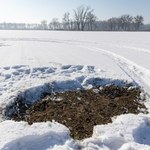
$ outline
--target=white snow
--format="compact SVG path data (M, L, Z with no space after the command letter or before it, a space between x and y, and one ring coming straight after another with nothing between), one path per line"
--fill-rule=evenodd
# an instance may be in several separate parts
M130 114L126 115L122 115L118 117L114 120L112 124L104 125L98 125L94 127L93 134L92 138L86 139L81 143L82 147L83 147L91 149L98 149L123 150L132 150L130 149L141 150L150 149L149 144L150 146L150 116L148 115L137 115Z
M5 150L38 150L63 149L67 150L78 149L77 145L80 145L81 149L86 149L91 150L95 149L126 150L146 150L150 149L150 118L149 114L145 115L133 115L131 114L118 116L113 122L112 124L104 125L98 125L94 127L93 134L91 138L80 141L75 141L69 137L69 132L67 128L55 122L39 123L33 124L31 127L24 122L4 121L3 115L5 111L6 106L11 104L18 95L24 97L26 101L34 102L40 98L44 92L62 91L69 90L76 90L84 88L90 88L96 84L101 86L108 85L113 83L121 86L127 83L131 83L136 86L138 85L142 87L145 92L147 92L147 100L145 103L150 111L149 95L150 91L150 41L149 43L150 33L144 32L60 32L32 31L0 31L0 122L0 149Z
M25 122L17 122L9 121L5 121L0 124L0 131L1 135L0 137L0 141L2 141L4 142L1 142L0 147L1 150L10 150L8 149L15 150L49 150L54 148L55 150L56 146L55 145L59 146L68 147L68 149L74 148L76 147L75 143L73 141L69 136L69 130L64 126L55 122L40 123L36 123L30 126Z
M129 114L127 115L123 115L119 116L114 120L112 124L104 125L98 125L94 127L93 134L92 138L85 139L82 141L76 141L70 138L69 134L69 130L64 126L55 122L39 123L35 123L30 126L25 122L3 121L0 125L0 149L3 150L57 150L61 149L68 150L78 150L79 148L83 150L98 150L96 149L105 150L150 150L150 116L141 114L137 115Z

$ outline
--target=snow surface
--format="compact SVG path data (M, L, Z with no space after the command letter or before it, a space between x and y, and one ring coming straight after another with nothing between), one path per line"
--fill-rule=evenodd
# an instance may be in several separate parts
M149 144L150 146L150 120L149 115L137 115L129 114L127 115L122 115L118 117L114 120L112 124L104 125L98 125L94 127L93 134L92 138L86 139L80 144L86 149L88 146L89 148L90 149L99 149L124 150L148 150L150 149Z
M68 150L78 150L79 148L83 150L99 150L97 149L104 150L150 150L150 115L141 115L143 114L137 115L129 114L127 115L122 115L118 117L114 120L112 124L104 125L98 125L94 127L93 134L92 138L85 139L81 141L76 141L70 138L69 134L69 130L64 126L55 122L39 123L35 123L30 126L25 122L3 121L5 122L0 123L0 149L3 150L63 150L61 149Z
M146 93L150 93L150 41L149 43L150 33L142 32L74 32L57 32L35 31L0 31L0 122L0 149L7 150L32 150L61 149L69 150L74 149L78 149L78 145L82 149L94 150L92 149L115 150L119 149L122 150L146 150L150 149L150 118L149 114L145 115L130 115L132 114L118 116L113 122L112 124L96 126L94 128L92 137L81 141L75 141L69 137L69 132L67 128L55 122L40 123L36 123L31 126L24 122L4 121L4 116L6 105L11 105L17 96L23 96L25 100L32 103L39 99L44 92L62 91L69 90L76 90L84 88L90 88L96 84L100 86L114 84L121 86L123 86L128 83L131 83L135 86L141 86ZM147 96L146 106L150 109L149 96Z

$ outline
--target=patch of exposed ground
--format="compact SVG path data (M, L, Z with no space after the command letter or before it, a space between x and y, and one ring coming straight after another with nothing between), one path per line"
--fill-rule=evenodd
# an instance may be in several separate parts
M36 102L33 106L25 105L18 98L18 102L16 102L17 113L13 113L12 118L17 121L24 120L31 124L35 122L51 121L54 120L62 124L63 124L69 128L71 132L71 136L76 139L83 139L91 136L93 131L93 126L97 125L110 123L112 122L111 118L114 116L123 114L132 113L137 114L141 112L141 110L146 113L146 108L140 101L140 94L141 92L139 88L130 89L126 87L109 86L109 87L98 88L87 90L74 91L70 91L62 93L54 93L50 95L46 95L44 99L40 102Z

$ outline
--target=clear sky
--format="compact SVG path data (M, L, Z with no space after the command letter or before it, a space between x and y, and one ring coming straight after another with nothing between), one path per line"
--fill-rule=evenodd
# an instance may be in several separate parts
M59 18L60 22L64 13L68 11L70 12L74 9L81 5L90 6L95 10L95 13L100 20L109 19L107 18L113 17L117 17L123 14L129 14L134 16L138 14L143 15L145 19L145 23L150 23L150 0L0 0L0 22L16 22L35 23L39 23L44 19L48 21L49 22L53 17Z

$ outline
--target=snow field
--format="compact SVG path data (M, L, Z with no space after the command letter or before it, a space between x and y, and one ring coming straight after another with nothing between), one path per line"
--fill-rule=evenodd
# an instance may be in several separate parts
M145 104L150 111L149 95L150 91L150 65L149 61L150 57L150 33L107 32L54 32L32 31L0 31L0 116L0 149L5 150L55 150L63 149L67 150L78 149L78 145L82 149L94 150L98 149L107 150L135 150L150 150L150 118L149 114L145 115L141 114L137 115L127 114L129 115L122 115L115 118L112 124L95 126L93 130L93 137L80 141L75 141L69 137L69 132L67 128L62 125L55 122L40 123L36 123L31 126L24 122L16 122L9 120L4 121L4 116L6 105L11 105L18 95L24 97L26 101L33 103L40 98L44 92L50 92L70 90L76 90L84 88L91 88L96 85L100 86L114 84L121 86L131 83L134 86L141 86L143 90L147 93L147 100ZM142 92L141 97L146 96Z

